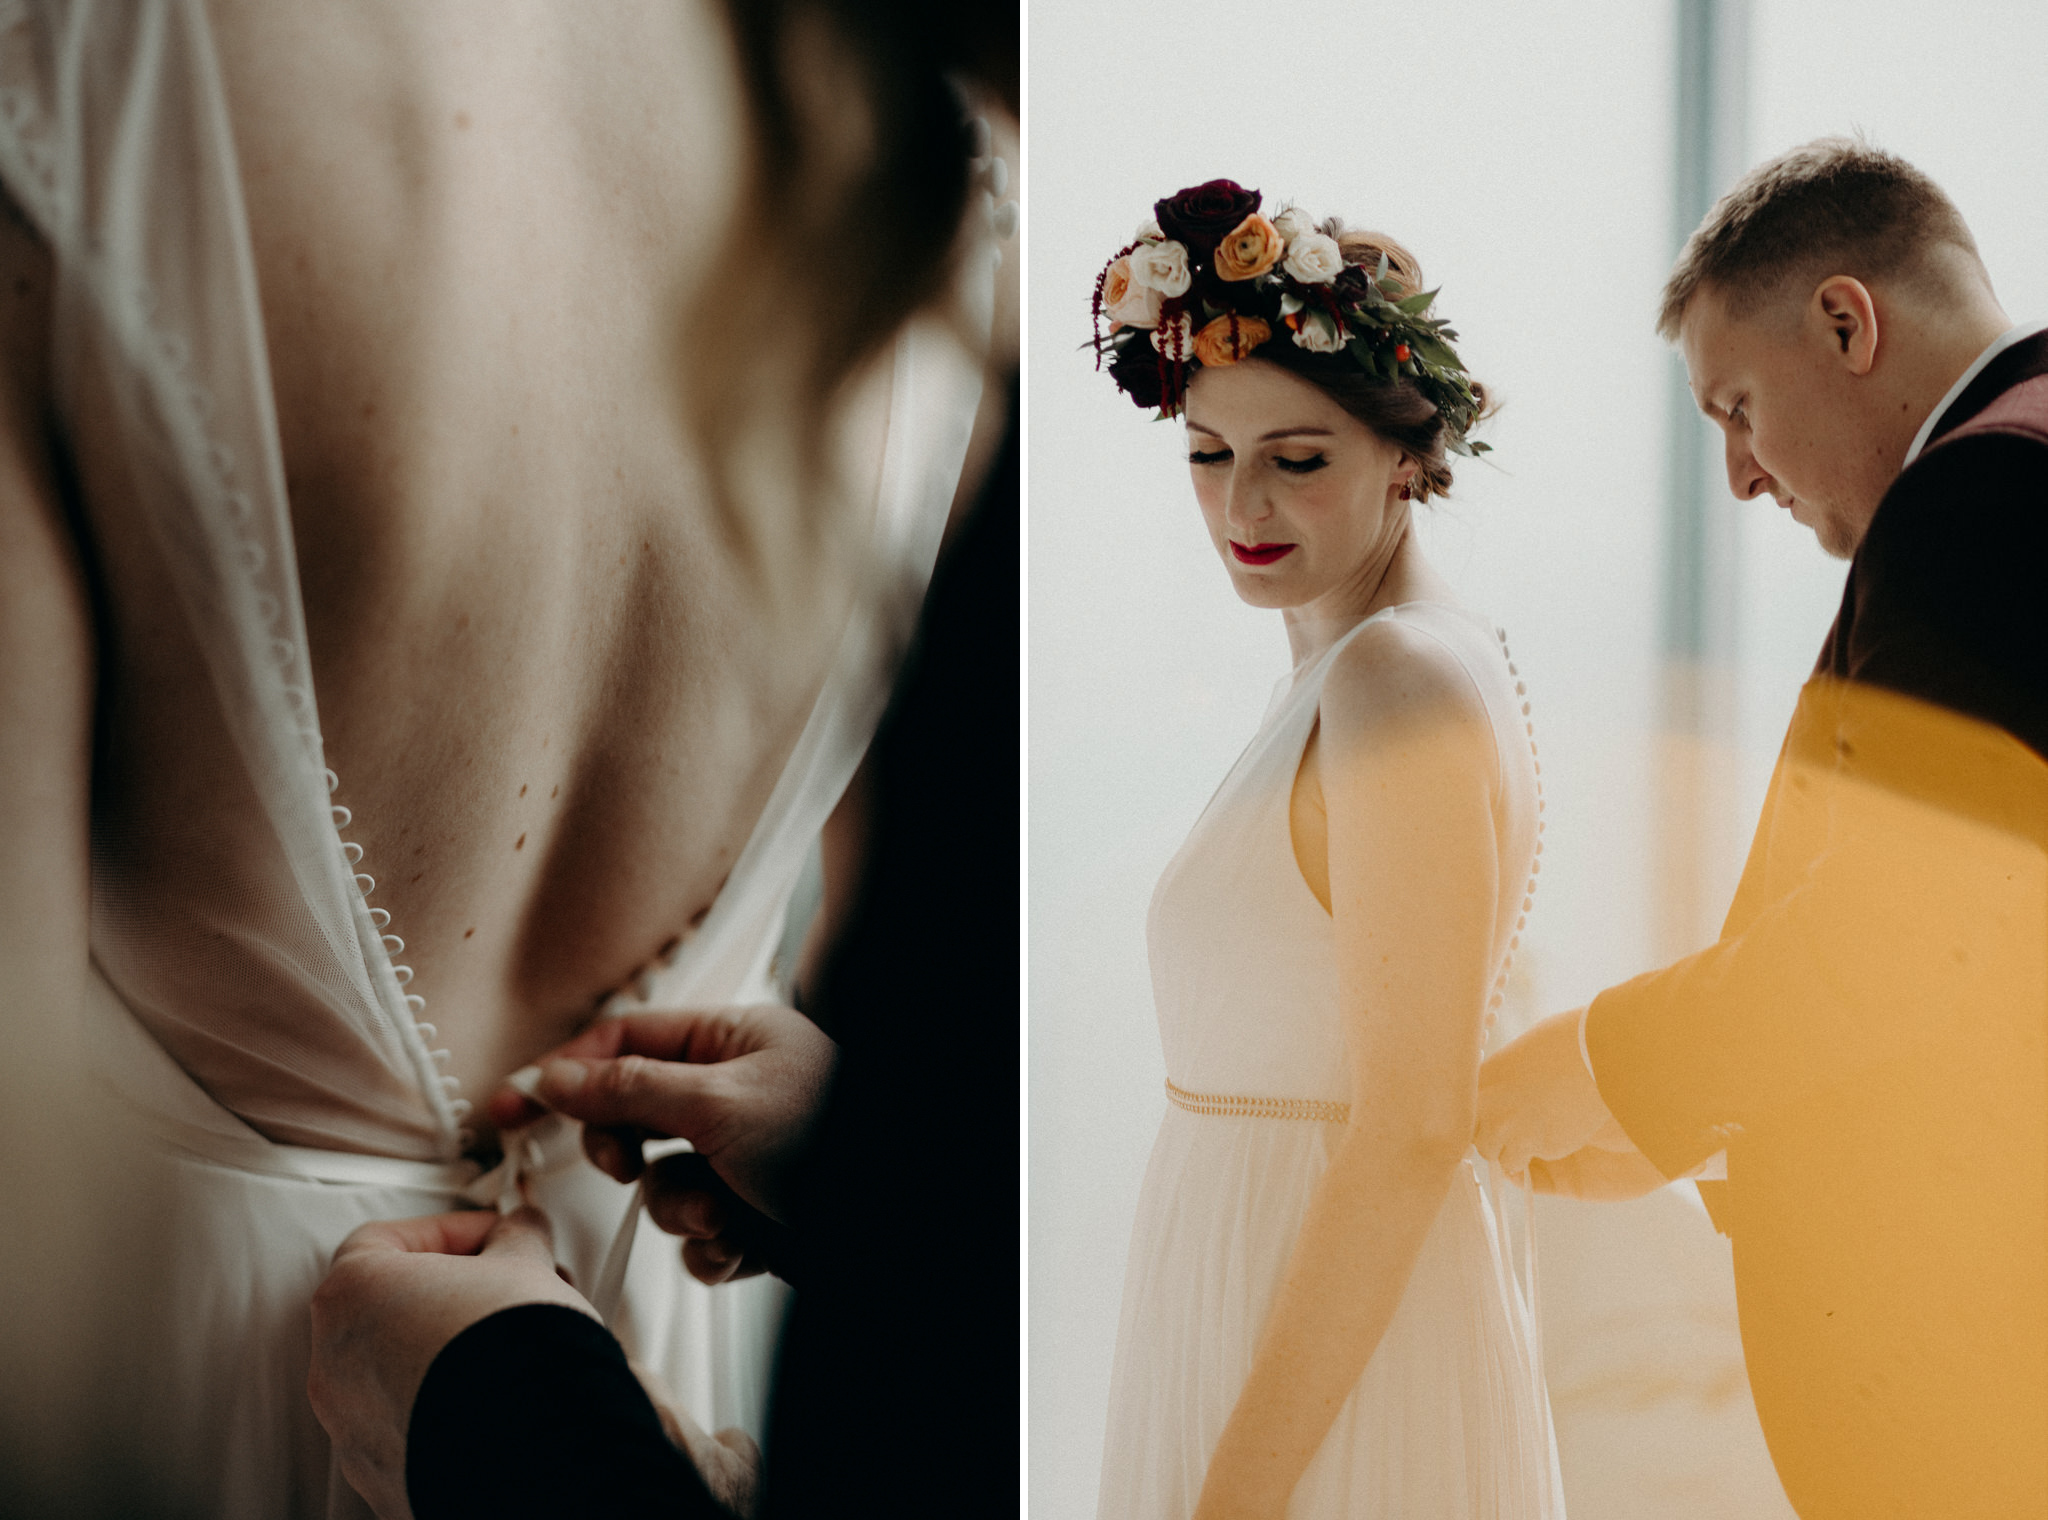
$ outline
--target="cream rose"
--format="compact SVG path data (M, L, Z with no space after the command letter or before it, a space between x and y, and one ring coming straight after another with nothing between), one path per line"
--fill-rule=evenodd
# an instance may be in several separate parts
M1298 207L1288 206L1273 219L1275 227L1290 244L1299 238L1316 230L1312 218Z
M1338 243L1334 238L1316 231L1307 231L1289 242L1283 266L1286 273L1303 284L1320 284L1333 282L1345 266Z
M1164 234L1156 219L1149 219L1138 227L1133 241L1144 243L1149 242L1155 243L1164 240Z
M1325 311L1310 309L1302 314L1301 325L1294 331L1294 343L1307 350L1320 353L1333 353L1342 350L1347 340L1347 336L1338 322Z
M1116 260L1105 274L1102 289L1102 311L1113 324L1143 329L1155 328L1158 324L1164 296L1157 289L1138 284L1131 271L1129 255Z
M1278 263L1286 245L1275 224L1256 212L1247 217L1218 244L1212 259L1216 276L1225 281L1245 281L1265 273Z
M1155 349L1169 357L1192 359L1195 337L1193 320L1183 311L1154 330L1150 340Z
M1223 367L1239 362L1271 337L1271 328L1262 318L1224 315L1209 322L1194 339L1194 356L1206 367Z
M1183 244L1170 240L1144 246L1129 255L1131 276L1137 284L1157 291L1165 297L1177 297L1185 294L1190 287L1191 279L1187 249Z

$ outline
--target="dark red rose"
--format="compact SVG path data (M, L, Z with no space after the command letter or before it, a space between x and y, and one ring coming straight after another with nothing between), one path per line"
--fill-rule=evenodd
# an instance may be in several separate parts
M1368 270L1359 265L1347 263L1332 283L1332 288L1339 296L1355 300L1366 298L1370 294L1371 286Z
M1156 411L1162 404L1164 388L1162 384L1160 356L1150 342L1148 333L1141 331L1124 344L1107 366L1110 375L1135 404L1148 411ZM1165 364L1170 375L1171 359Z
M1206 264L1220 240L1260 208L1263 199L1258 191L1245 189L1232 181L1220 179L1179 191L1175 196L1155 203L1155 215L1165 237L1182 242L1193 258Z

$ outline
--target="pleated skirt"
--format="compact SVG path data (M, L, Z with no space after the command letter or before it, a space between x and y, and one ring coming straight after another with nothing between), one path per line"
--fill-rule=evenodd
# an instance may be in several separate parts
M1209 1458L1237 1401L1308 1206L1343 1127L1319 1122L1200 1114L1170 1107L1154 1145L1138 1209L1122 1300L1099 1504L1100 1520L1186 1520L1196 1505ZM1462 1162L1418 1258L1393 1320L1292 1497L1289 1520L1562 1520L1564 1510L1556 1448L1528 1304L1511 1264L1510 1247L1476 1155Z

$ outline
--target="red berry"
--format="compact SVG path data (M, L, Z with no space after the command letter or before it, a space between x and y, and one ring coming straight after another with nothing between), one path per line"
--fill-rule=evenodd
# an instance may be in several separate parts
M1398 362L1406 362L1411 356L1411 351L1408 345L1400 342L1395 349L1395 356Z

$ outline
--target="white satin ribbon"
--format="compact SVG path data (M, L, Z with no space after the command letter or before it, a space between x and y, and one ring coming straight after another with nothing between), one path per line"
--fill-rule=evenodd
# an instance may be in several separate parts
M650 1169L643 1168L589 1295L593 1307L608 1328L618 1331L617 1318L640 1216L645 1205ZM509 1213L524 1203L523 1178L539 1162L539 1149L515 1137L498 1167L476 1181L469 1196L478 1203L495 1204L501 1213ZM540 1067L527 1065L507 1078L507 1084L544 1110L549 1107L539 1094Z

